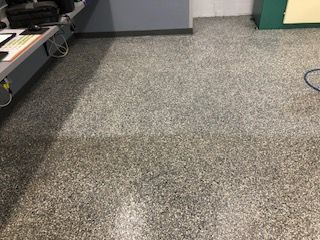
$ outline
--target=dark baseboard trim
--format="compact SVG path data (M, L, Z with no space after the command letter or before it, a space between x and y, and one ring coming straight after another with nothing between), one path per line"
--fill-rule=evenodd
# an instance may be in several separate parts
M97 32L81 33L77 33L74 35L78 38L104 38L125 37L141 36L156 35L178 35L189 34L193 34L193 28L188 28L184 29L176 29L160 30L156 30L136 31L130 31L110 32Z

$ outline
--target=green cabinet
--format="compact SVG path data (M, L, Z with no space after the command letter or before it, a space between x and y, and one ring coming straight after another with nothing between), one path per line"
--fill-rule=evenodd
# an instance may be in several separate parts
M320 23L304 24L283 24L285 11L286 11L287 3L288 0L255 0L253 13L254 19L259 29L280 29L297 28L320 27Z

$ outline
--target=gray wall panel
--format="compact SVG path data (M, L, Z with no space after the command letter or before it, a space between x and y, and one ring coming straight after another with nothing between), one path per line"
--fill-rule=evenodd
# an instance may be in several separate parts
M78 22L80 26L79 32L102 32L125 31L163 30L172 29L180 29L189 28L189 0L91 0L91 4L81 15Z

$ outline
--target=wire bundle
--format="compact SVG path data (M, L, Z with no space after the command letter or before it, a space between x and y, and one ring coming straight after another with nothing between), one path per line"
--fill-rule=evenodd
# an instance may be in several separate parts
M69 46L66 39L63 35L63 32L59 32L56 34L47 41L51 44L50 45L48 51L48 52L51 57L58 58L63 58L67 56L69 52ZM63 43L59 43L59 37L62 42Z
M9 105L12 101L13 97L11 93L7 93L9 94L9 98L7 102L3 104L0 104L0 108L3 108Z
M9 82L8 78L3 79L0 83L1 87L8 93L9 97L8 101L6 103L2 104L0 104L0 108L3 108L7 106L11 103L13 98L13 94L10 86L10 80Z

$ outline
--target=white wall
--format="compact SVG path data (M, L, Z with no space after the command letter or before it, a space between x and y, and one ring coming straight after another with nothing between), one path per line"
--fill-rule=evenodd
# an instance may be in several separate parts
M200 17L223 16L227 16L244 15L248 15L252 14L253 4L254 0L191 0L192 8L192 13L193 17Z

